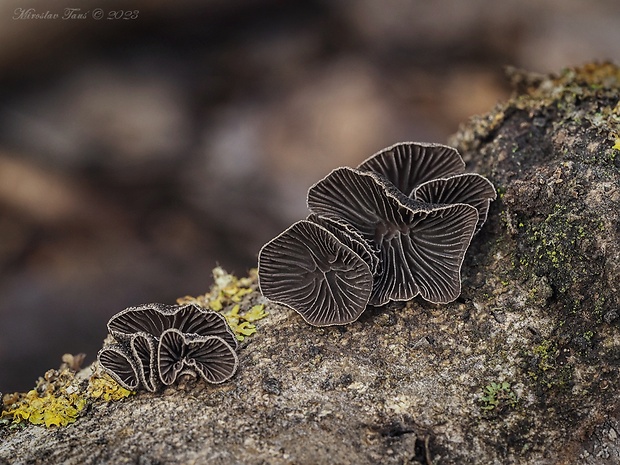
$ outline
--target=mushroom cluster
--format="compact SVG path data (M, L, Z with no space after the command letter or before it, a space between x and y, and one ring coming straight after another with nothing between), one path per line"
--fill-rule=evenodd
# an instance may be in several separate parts
M418 296L432 303L446 303L455 300L461 293L460 269L467 249L474 234L478 232L486 220L490 202L496 198L495 188L483 175L464 173L465 165L456 149L444 145L406 142L381 150L354 169L346 167L336 169L309 189L307 204L311 213L306 220L299 221L263 246L259 254L259 285L264 297L295 309L310 325L323 326L348 324L358 319L368 305L380 306L392 301L406 301Z
M130 390L145 389L154 393L162 386L171 385L182 375L200 376L208 382L216 384L221 383L231 378L237 370L238 360L236 352L237 340L223 316L213 311L203 309L193 304L181 305L167 305L154 303L128 308L114 315L108 322L108 330L116 342L105 346L98 352L98 360L103 369L123 387Z

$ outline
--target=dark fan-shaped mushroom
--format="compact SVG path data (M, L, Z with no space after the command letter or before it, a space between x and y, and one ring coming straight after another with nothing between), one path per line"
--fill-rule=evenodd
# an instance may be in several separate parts
M185 340L182 333L177 330L165 330L159 340L158 349L157 362L159 369L160 380L167 386L175 382L177 378L184 370L190 374L194 372L185 368L184 358L186 350L185 345Z
M453 301L460 294L460 267L478 221L476 208L466 204L444 205L433 205L408 198L383 178L372 172L365 172L348 168L339 168L311 187L308 193L308 207L313 213L347 223L361 233L362 237L373 245L380 260L380 269L375 275L371 303L379 306L391 300L409 300L419 294L425 299L435 303Z
M119 383L123 387L129 390L134 390L138 388L140 384L137 368L130 352L118 343L113 345L109 345L100 350L97 357L101 365L109 375Z
M224 341L220 337L214 336L207 337L198 337L194 340L187 343L186 363L190 366L194 367L198 373L209 383L217 384L225 382L234 375L238 367L238 358L236 352Z
M158 364L161 381L166 385L172 384L181 374L201 375L207 382L218 384L230 379L236 372L238 365L238 359L235 351L222 338L215 336L189 336L174 328L163 332L160 339L158 349Z
M157 373L157 368L155 364L156 352L156 347L157 341L154 336L143 332L139 332L133 334L130 340L130 345L134 360L136 361L138 376L144 388L151 392L155 392L158 386Z
M426 143L403 142L391 146L378 152L359 165L358 169L362 171L371 171L384 177L406 196L410 196L414 188L423 183L433 179L452 176L463 172L465 165L457 150L445 145Z
M203 336L219 336L236 350L238 342L223 316L216 312L205 310L192 304L180 305L168 305L153 303L134 307L130 307L113 316L108 323L108 331L118 340L128 340L135 332L143 332L158 337L166 330L170 328L175 328L185 333Z
M379 259L373 251L371 247L361 235L361 234L346 223L342 221L336 221L333 219L320 216L315 214L308 215L307 220L317 224L323 227L336 236L337 239L356 253L367 263L372 273L376 272L379 263Z
M478 223L475 231L478 232L486 220L490 202L496 198L496 192L494 186L484 177L477 174L469 173L467 174L461 174L446 178L434 179L426 182L416 187L412 193L412 197L423 202L443 204L465 203L471 205L477 209L478 213Z
M310 324L317 326L341 325L355 321L365 309L369 299L372 287L372 274L367 263L356 253L325 228L309 221L302 220L296 223L265 245L259 253L259 286L265 297L288 306L295 310Z

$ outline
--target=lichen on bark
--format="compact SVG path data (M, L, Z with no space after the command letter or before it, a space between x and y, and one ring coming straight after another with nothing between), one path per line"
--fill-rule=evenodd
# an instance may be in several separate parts
M435 305L416 299L409 303L367 310L356 323L343 327L313 328L288 308L268 303L260 331L242 344L239 371L234 380L217 387L191 381L159 394L141 393L116 403L95 405L74 424L52 431L31 425L20 431L1 430L0 463L49 463L370 464L563 464L567 463L610 464L620 461L619 424L620 299L620 152L615 146L619 131L620 69L607 63L563 71L559 76L539 76L513 71L515 95L488 114L466 122L450 142L460 150L470 170L485 175L498 187L499 199L492 204L487 224L473 240L464 263L462 294L453 304Z

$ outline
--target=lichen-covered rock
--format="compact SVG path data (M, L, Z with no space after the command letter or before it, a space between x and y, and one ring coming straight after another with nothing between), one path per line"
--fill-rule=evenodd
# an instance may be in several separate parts
M566 71L559 77L533 77L524 73L513 73L517 87L514 98L464 126L452 141L462 153L469 168L488 177L498 187L500 198L492 204L487 224L474 239L463 265L463 295L452 304L434 305L418 299L407 304L367 310L356 322L344 327L314 328L291 310L271 303L265 309L270 315L256 324L260 330L239 349L240 370L230 382L215 387L193 381L158 394L142 393L115 403L93 403L88 413L66 428L48 429L32 426L16 431L1 430L0 463L23 464L123 464L132 463L287 464L617 464L620 460L619 401L620 323L620 109L620 69L610 65L594 65Z

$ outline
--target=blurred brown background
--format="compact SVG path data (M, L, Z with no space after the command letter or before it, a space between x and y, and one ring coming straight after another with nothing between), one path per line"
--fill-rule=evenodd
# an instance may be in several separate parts
M106 319L127 306L152 301L172 302L181 295L205 293L211 281L211 269L217 264L240 274L255 265L259 246L304 215L306 188L338 165L354 165L381 148L401 140L444 141L468 116L486 111L509 93L502 66L513 65L543 72L596 59L620 61L620 5L619 1L462 0L320 0L100 1L0 0L0 391L27 390L47 368L57 367L64 352L86 352L91 362L106 334ZM65 8L80 8L86 19L19 19L19 8L63 16ZM136 19L106 19L110 12L139 10ZM103 9L102 20L92 19L94 8Z

